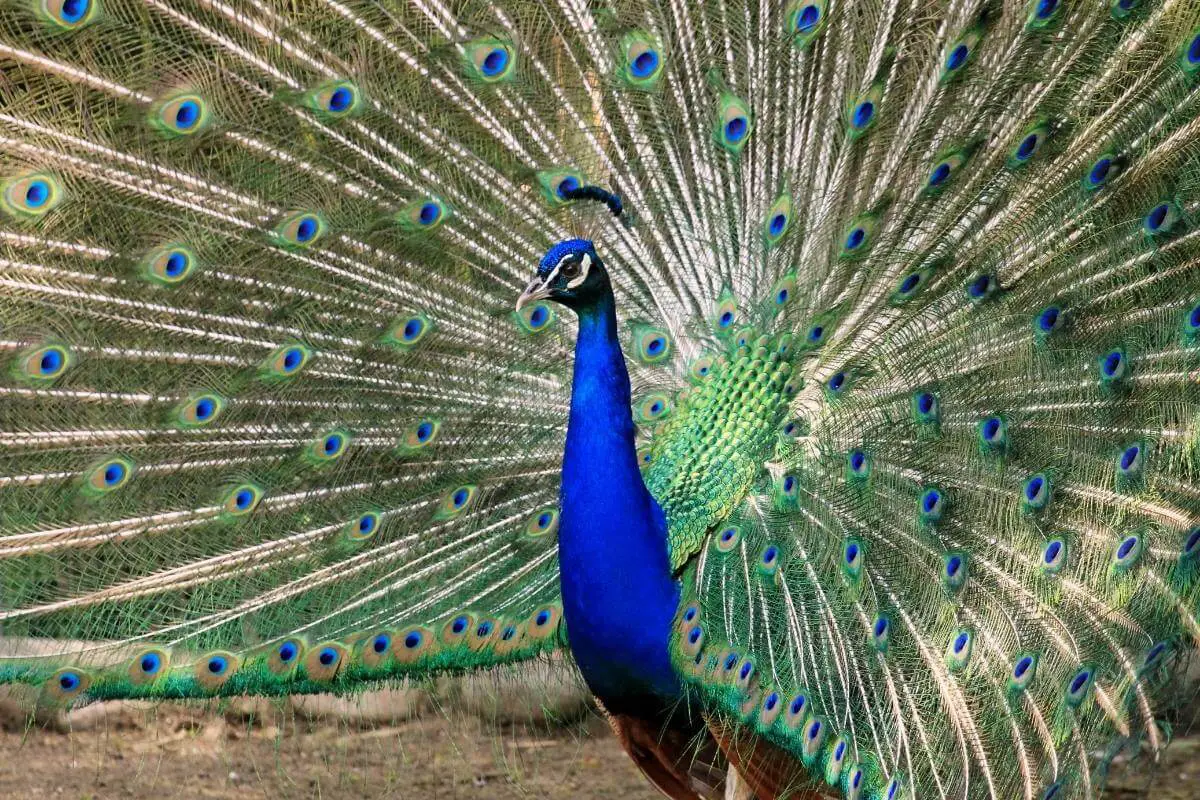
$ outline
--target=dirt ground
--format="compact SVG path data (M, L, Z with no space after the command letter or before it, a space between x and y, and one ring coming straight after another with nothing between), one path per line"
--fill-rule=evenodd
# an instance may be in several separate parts
M27 715L10 712L0 728L0 798L54 798L62 800L197 798L366 798L441 799L548 798L648 800L659 797L636 772L594 711L571 721L484 722L463 712L434 709L408 721L347 724L331 721L335 717L225 710L221 713L176 707L147 710L121 705L88 709L72 727L53 717L31 726ZM1119 769L1111 781L1107 800L1200 798L1200 737L1177 739L1156 776L1131 775Z

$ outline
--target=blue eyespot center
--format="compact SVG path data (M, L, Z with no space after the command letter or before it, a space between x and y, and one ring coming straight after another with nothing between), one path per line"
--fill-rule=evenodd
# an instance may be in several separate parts
M1112 160L1104 156L1093 165L1089 174L1089 182L1094 186L1098 186L1104 183L1108 177L1112 167Z
M324 439L323 448L325 455L334 455L342 448L343 439L339 434L331 434Z
M1128 471L1134 466L1140 453L1140 446L1134 445L1127 448L1122 454L1120 462L1120 466L1123 471Z
M801 33L805 33L813 29L820 22L821 11L818 6L810 4L802 8L796 18L795 25L797 31Z
M70 24L78 22L86 15L90 6L90 0L65 0L60 7L60 17L62 21Z
M922 414L929 414L932 412L934 405L934 399L933 395L927 392L922 392L917 397L917 405L918 411Z
M965 44L959 43L950 53L947 58L946 64L946 68L951 71L959 69L966 61L970 52L969 47Z
M730 141L735 143L744 138L748 131L749 127L747 118L744 116L736 116L726 122L725 129L726 136Z
M161 658L156 654L151 653L143 656L140 661L139 666L143 673L150 674L157 672L161 665Z
M845 549L845 559L848 564L852 564L858 557L860 550L858 543L850 542Z
M368 534L374 531L377 523L377 517L373 514L366 514L359 518L358 527L359 534Z
M954 645L954 653L961 653L967 645L969 641L969 636L965 633L960 633L956 639Z
M659 63L659 57L657 52L651 49L647 49L634 58L631 63L631 71L635 78L645 78L653 74L658 67Z
M1021 161L1027 161L1036 151L1039 144L1039 136L1035 132L1026 136L1019 145L1016 152L1017 159Z
M923 508L926 513L932 513L937 507L941 500L941 494L936 490L931 489L924 494L923 501Z
M254 499L254 493L248 489L243 489L238 491L235 497L235 505L240 510L245 510L249 508Z
M277 652L279 660L285 664L291 661L298 655L298 648L293 642L284 642L279 648Z
M456 634L462 634L466 629L469 621L467 617L461 616L456 618L452 623L452 632Z
M218 656L210 659L207 664L207 668L210 673L214 675L219 675L225 672L228 666L228 663L226 659Z
M1123 560L1128 557L1138 544L1138 538L1135 536L1131 536L1122 541L1117 551L1117 558Z
M43 352L39 362L39 370L44 375L50 375L55 373L63 366L63 357L61 351L52 348Z
M1170 209L1169 205L1164 203L1157 206L1147 215L1147 226L1150 230L1155 231L1159 230L1165 222Z
M1032 658L1028 656L1024 656L1016 663L1013 674L1016 678L1021 679L1028 671L1033 663Z
M1027 481L1025 488L1025 494L1027 499L1032 502L1037 500L1043 491L1045 484L1044 478L1040 476L1034 476Z
M347 87L342 86L336 89L330 94L328 104L328 109L335 113L344 111L352 105L354 98L353 92Z
M453 505L457 508L461 508L466 503L469 496L468 490L464 488L457 489L452 497Z
M111 486L118 484L125 476L125 467L118 462L107 465L103 473L103 478L106 485Z
M948 163L942 162L932 172L928 180L929 185L935 187L940 185L946 181L950 175L951 171L951 167Z
M795 477L790 475L784 478L783 487L784 492L789 494L794 491L796 483Z
M861 246L865 240L866 234L865 229L858 227L851 231L846 240L845 245L846 249L853 250Z
M764 701L764 708L768 711L772 711L778 705L779 697L777 693L771 692Z
M728 327L734 320L734 314L730 311L725 311L720 315L719 322L722 327Z
M861 451L854 451L850 457L850 463L851 469L855 472L861 472L865 466L866 460L865 454Z
M80 684L80 678L74 673L68 672L60 675L58 681L59 686L62 690L67 692L74 691Z
M875 111L875 107L873 103L869 101L864 101L856 106L853 115L853 126L860 129L865 127L872 121Z
M1196 35L1191 42L1188 48L1187 55L1189 63L1194 64L1200 64L1200 35Z
M411 631L405 637L404 644L407 649L414 649L420 646L423 640L422 634L417 631Z
M177 277L185 271L188 265L188 258L183 252L175 251L170 254L166 259L164 271L167 276L172 278Z
M1194 528L1190 531L1185 543L1184 552L1185 555L1191 555L1200 550L1200 526Z
M769 546L764 552L762 558L764 565L770 565L775 561L778 555L778 549L774 546Z
M441 209L436 203L430 202L426 202L420 207L419 214L419 220L421 224L426 226L431 225L437 221L441 214Z
M789 297L788 289L784 288L780 289L776 296L776 300L777 304L781 304L786 303Z
M1074 677L1070 686L1070 692L1073 694L1078 694L1084 687L1090 679L1090 673L1086 671L1082 671Z
M39 208L47 202L50 196L50 188L48 183L44 180L39 179L30 182L26 189L25 196L25 201L28 206L32 208Z
M411 341L417 338L424 329L424 322L418 318L412 318L405 323L402 333L404 340Z
M175 123L178 128L185 130L194 127L200 116L200 106L193 100L187 100L180 103L176 109L175 118Z
M838 372L831 377L828 384L830 389L836 392L842 388L845 382L845 372Z
M1123 365L1124 357L1119 351L1113 351L1106 355L1102 365L1102 370L1105 376L1110 378L1116 376Z
M216 409L216 405L212 398L200 398L195 404L194 409L195 416L198 421L203 421L212 417Z
M496 47L489 51L485 56L482 62L481 69L485 76L490 77L494 77L502 73L507 66L509 61L509 55L507 49L500 47Z
M783 231L787 221L787 217L782 213L778 213L771 218L769 225L769 231L772 236L779 236Z
M1036 11L1037 18L1043 20L1048 18L1054 14L1059 5L1059 0L1039 0Z
M547 624L551 617L550 611L543 610L538 613L535 619L535 623L540 627Z
M1062 542L1056 540L1049 543L1046 547L1044 553L1044 562L1047 564L1053 564L1057 559L1062 549Z
M529 318L530 326L536 328L540 328L547 322L549 315L548 309L543 305L539 304L533 308Z
M888 621L883 618L879 618L875 622L873 630L874 636L877 638L882 637L887 632L888 626Z
M1049 332L1055 329L1059 321L1061 313L1061 309L1056 306L1052 306L1043 310L1038 317L1038 325L1040 330L1044 332Z
M385 633L380 635L376 636L372 643L372 648L375 653L380 654L386 652L390 645L390 638Z
M946 572L949 577L953 577L957 575L962 565L962 559L958 556L952 556L946 563Z
M814 721L810 726L808 730L808 736L809 740L815 740L820 734L822 726L820 721Z
M991 285L990 277L986 275L981 275L974 278L967 289L971 297L977 299L986 295Z
M321 650L318 656L318 660L320 664L327 667L333 665L338 659L337 651L328 647Z
M313 217L305 217L297 224L295 235L298 242L307 242L313 239L317 232L318 227L317 222Z
M653 337L647 344L646 349L648 354L653 356L662 352L666 348L665 340L661 337Z
M811 342L817 342L822 339L824 332L824 328L819 325L815 325L809 330L808 337Z
M482 638L489 636L493 629L492 623L488 621L483 621L478 625L475 633L477 637Z
M805 708L807 701L805 695L798 695L793 700L790 706L790 713L794 716L798 716Z

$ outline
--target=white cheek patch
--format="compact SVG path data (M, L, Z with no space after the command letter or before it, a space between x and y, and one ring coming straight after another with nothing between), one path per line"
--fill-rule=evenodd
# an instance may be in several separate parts
M586 253L582 257L580 264L580 271L579 275L567 284L567 288L574 288L582 284L587 278L591 263L590 255Z

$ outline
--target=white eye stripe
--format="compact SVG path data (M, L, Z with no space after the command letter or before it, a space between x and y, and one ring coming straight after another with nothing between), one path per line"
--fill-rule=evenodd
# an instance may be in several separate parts
M567 284L567 288L574 288L582 284L587 278L591 263L591 259L589 254L585 253L582 257L580 264L580 271L579 275Z

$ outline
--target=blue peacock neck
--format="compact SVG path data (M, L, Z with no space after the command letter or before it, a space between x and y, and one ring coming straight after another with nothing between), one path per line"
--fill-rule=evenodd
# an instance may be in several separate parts
M580 308L570 411L562 475L559 543L561 586L570 647L590 688L609 707L650 694L675 697L681 688L669 658L668 639L679 600L679 586L671 575L667 546L666 516L641 479L636 452L629 376L619 343L614 299L608 287L597 300Z

